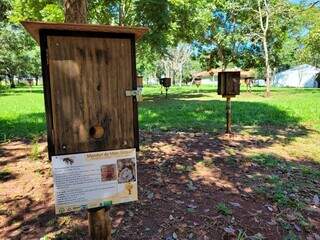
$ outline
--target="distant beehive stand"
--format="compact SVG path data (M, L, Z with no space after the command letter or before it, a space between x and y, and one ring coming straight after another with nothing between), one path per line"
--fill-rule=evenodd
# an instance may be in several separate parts
M218 94L227 99L226 104L226 133L230 134L231 132L231 123L232 119L231 104L231 98L236 96L240 94L240 71L237 71L233 72L219 72L218 75L218 88L217 90Z
M166 99L168 95L168 90L171 85L171 78L161 78L160 81L160 85L164 87L166 91Z
M197 93L199 93L199 88L202 82L202 79L200 77L196 77L198 78L195 78L194 82L197 87Z

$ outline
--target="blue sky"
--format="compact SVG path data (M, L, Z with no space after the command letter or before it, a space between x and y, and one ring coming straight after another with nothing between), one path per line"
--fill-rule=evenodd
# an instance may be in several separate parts
M300 2L311 3L315 1L316 0L290 0L290 2L295 3L302 3Z

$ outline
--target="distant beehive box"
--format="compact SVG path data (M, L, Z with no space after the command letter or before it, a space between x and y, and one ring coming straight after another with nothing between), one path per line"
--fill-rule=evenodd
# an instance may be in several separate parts
M167 88L171 86L171 78L161 78L160 80L160 84Z
M240 94L240 71L236 72L219 72L218 75L218 95L222 95L224 97L235 97L235 96Z
M200 86L202 81L202 79L200 78L195 78L195 80L194 81L197 86Z
M137 76L137 86L138 88L142 88L143 86L143 76Z

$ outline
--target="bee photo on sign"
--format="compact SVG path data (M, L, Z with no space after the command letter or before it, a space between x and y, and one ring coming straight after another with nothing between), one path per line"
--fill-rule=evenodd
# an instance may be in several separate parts
M62 161L68 165L72 165L74 162L74 160L70 158L63 158L63 160Z
M118 183L123 183L132 182L136 181L135 163L134 163L133 159L129 158L125 158L127 159L121 159L117 160L118 172Z

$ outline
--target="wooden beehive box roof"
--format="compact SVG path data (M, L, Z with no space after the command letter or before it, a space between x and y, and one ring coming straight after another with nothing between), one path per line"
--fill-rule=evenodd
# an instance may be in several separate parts
M65 23L53 23L41 22L27 21L23 21L22 24L35 40L39 43L40 41L39 31L43 29L50 30L63 30L81 32L100 32L117 33L134 34L136 39L139 40L148 30L148 28L142 27L133 27L115 26L105 25L87 24Z

